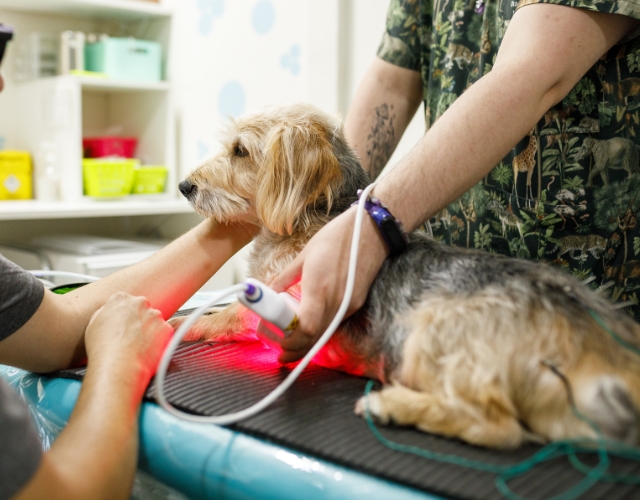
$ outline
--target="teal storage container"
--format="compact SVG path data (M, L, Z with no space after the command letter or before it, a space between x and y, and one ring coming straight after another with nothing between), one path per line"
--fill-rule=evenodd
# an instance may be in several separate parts
M112 38L108 37L95 43L85 44L85 70L104 73L113 79L119 80L145 82L157 82L162 80L162 60L160 43L132 38Z

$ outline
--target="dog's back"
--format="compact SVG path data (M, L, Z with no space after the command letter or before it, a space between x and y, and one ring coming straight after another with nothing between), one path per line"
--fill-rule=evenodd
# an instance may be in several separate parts
M345 324L344 341L351 346L360 337L358 357L371 360L366 372L403 386L381 391L379 403L387 406L381 419L414 425L430 431L459 437L477 444L498 447L515 446L528 439L554 440L582 436L596 436L589 423L577 418L569 398L573 397L578 410L598 425L605 436L635 443L638 437L638 412L640 405L640 357L622 344L640 347L640 326L624 313L613 310L610 304L571 276L542 264L443 245L421 234L414 234L407 253L387 261L374 283L364 308ZM615 338L597 322L602 321L619 339Z

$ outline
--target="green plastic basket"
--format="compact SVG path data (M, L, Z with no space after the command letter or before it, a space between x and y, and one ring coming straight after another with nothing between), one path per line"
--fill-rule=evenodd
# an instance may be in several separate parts
M93 197L116 197L125 196L131 193L134 180L136 167L139 165L139 161L135 159L84 159L82 163L83 167L84 191L85 195Z
M167 167L163 166L146 166L139 166L135 171L132 192L132 194L155 194L164 192L168 171Z

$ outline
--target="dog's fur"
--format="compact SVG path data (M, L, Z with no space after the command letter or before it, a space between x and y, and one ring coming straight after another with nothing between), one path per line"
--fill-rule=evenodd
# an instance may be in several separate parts
M568 275L539 263L446 246L415 231L406 252L385 262L362 309L344 323L315 360L326 367L377 378L386 384L382 391L372 393L370 403L373 416L382 423L391 421L484 446L510 448L527 441L544 441L595 435L593 429L573 413L562 374L571 388L578 409L594 421L607 437L637 444L640 433L640 357L616 342L588 313L594 310L617 335L634 346L640 346L640 327L628 315L614 310L608 302ZM262 226L251 253L249 275L267 283L281 271L323 225L349 207L356 198L356 191L369 183L354 152L347 145L339 121L306 104L272 109L233 122L221 153L198 168L180 186L198 213L221 222L245 220ZM210 339L240 335L256 326L255 315L234 304L218 314L201 318L190 333L192 338ZM356 403L356 413L363 414L363 400Z

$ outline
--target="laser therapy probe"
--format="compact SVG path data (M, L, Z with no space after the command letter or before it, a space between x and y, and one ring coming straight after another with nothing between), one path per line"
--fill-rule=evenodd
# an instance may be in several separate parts
M250 278L245 281L245 288L244 292L238 293L238 300L248 308L257 314L263 319L273 324L282 330L287 337L294 331L298 324L298 317L297 315L299 304L293 297L285 292L277 293L254 278Z
M290 387L319 351L326 344L343 320L350 302L354 287L358 248L366 199L377 183L371 183L363 192L359 199L351 245L347 280L343 299L336 315L325 331L310 350L279 386L257 403L243 410L231 414L216 416L193 415L179 410L169 403L164 394L164 384L169 364L176 349L193 324L211 307L231 295L237 295L241 302L266 320L284 330L285 334L292 332L295 327L292 323L297 322L297 302L287 294L279 294L256 280L248 279L245 283L229 287L219 291L221 295L200 307L178 328L163 354L156 373L156 398L159 405L174 416L193 422L229 425L250 417L258 413L270 405Z

